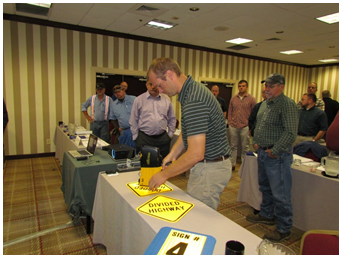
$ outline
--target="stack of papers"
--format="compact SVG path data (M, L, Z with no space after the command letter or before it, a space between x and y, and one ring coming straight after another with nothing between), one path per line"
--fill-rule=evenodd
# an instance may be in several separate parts
M297 159L301 160L301 163L313 162L313 160L308 158L303 157L295 154L293 154L293 158L294 160Z
M91 134L92 132L91 130L87 130L87 129L81 126L77 126L75 130L75 133L78 135L84 135Z

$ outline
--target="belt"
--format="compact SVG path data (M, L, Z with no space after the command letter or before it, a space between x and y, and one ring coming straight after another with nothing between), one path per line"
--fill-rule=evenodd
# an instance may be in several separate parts
M166 133L168 132L165 131L162 133L158 135L149 135L144 132L140 130L138 131L141 132L146 135L150 137L155 138L162 136Z
M269 145L271 146L263 147L259 147L260 149L265 150L271 149L275 146L273 145Z
M204 159L198 162L219 162L225 160L223 159L228 159L229 157L229 155L224 155L226 156L219 156L218 158L211 160Z
M298 133L299 136L309 137L313 137L313 136L301 133Z

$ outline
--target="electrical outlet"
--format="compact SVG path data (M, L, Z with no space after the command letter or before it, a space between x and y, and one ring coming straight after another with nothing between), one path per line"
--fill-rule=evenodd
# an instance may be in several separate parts
M52 144L50 143L50 139L47 139L46 142L47 146L48 145Z

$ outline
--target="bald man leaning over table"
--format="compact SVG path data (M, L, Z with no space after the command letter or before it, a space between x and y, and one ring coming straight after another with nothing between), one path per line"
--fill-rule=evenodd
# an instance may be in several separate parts
M159 92L172 96L178 95L178 99L181 105L181 114L182 130L179 137L173 146L170 152L163 160L163 170L157 173L149 180L149 189L155 189L165 182L170 178L190 170L190 174L187 186L187 190L188 194L216 210L220 202L220 195L228 183L231 177L231 164L229 158L231 151L227 137L225 120L221 108L219 104L211 92L203 85L194 81L192 77L183 74L178 64L173 60L169 58L158 58L153 60L148 70L148 77L151 83L159 88ZM174 162L168 166L165 165L172 161ZM185 152L180 156L183 151Z

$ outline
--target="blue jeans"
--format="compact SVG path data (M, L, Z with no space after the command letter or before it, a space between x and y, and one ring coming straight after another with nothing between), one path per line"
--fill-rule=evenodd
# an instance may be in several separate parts
M285 233L289 232L292 226L292 219L293 213L291 199L292 177L291 170L291 166L293 159L293 155L291 151L280 153L276 159L270 158L264 150L259 149L257 150L258 156L257 160L258 162L258 176L259 188L262 194L262 199L260 216L268 218L273 218L275 214L277 217L277 230L281 233Z
M90 124L90 130L91 130L93 134L97 136L103 140L108 143L109 141L109 122L107 121L94 121L94 122Z

